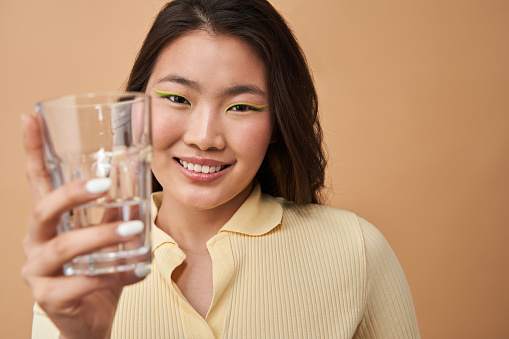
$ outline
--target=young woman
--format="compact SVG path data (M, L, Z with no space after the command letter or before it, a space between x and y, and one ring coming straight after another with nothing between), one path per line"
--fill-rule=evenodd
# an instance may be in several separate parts
M381 234L369 223L353 214L318 204L324 180L325 161L314 86L303 54L283 19L268 2L261 0L175 0L164 7L153 24L132 70L127 89L145 92L152 96L154 156L152 166L155 182L163 190L153 195L153 262L150 275L148 269L98 276L62 276L61 266L75 256L105 245L124 241L117 223L56 236L56 223L62 211L97 198L103 193L87 190L91 183L77 182L51 192L44 165L41 137L35 117L24 117L28 177L36 204L24 246L27 260L22 272L37 302L34 311L33 337L96 338L419 338L412 301L404 275L394 254Z

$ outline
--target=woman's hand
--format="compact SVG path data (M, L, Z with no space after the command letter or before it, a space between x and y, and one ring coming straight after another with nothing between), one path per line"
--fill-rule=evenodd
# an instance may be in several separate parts
M92 276L64 276L62 266L76 256L94 251L102 247L128 241L140 230L131 223L112 222L96 227L85 228L57 235L57 227L61 214L77 206L91 201L105 194L108 189L108 181L75 181L52 191L44 160L44 144L37 116L23 116L24 143L27 160L27 172L29 184L34 201L34 208L30 218L28 232L23 244L26 261L22 269L22 276L32 290L34 298L61 332L61 338L105 338L109 336L117 305L123 286L140 281L150 272L149 268L126 272Z

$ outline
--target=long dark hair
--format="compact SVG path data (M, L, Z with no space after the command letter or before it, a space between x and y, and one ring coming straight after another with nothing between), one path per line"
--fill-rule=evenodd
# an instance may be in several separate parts
M299 203L319 202L324 183L326 160L322 146L322 131L318 118L318 100L312 77L303 53L293 34L282 17L269 2L262 0L175 0L165 5L156 18L140 50L133 67L127 85L129 91L145 91L150 76L160 53L164 47L184 34L194 30L205 30L214 34L235 36L246 42L257 52L264 62L268 73L269 103L275 116L274 143L270 144L263 162L256 177L265 193ZM156 190L161 187L154 178L154 186Z

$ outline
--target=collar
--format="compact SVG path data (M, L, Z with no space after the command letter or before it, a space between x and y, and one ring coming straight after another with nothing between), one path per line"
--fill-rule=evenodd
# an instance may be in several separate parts
M151 196L152 201L151 206L151 225L152 247L152 253L154 253L157 248L162 245L166 243L171 243L176 245L176 242L167 233L163 231L155 225L155 221L160 207L162 202L163 197L162 192L154 192Z
M283 208L276 198L261 192L261 187L257 181L252 191L247 199L227 223L221 228L219 232L231 232L238 233L250 236L260 236L269 232L281 223L283 212ZM152 253L160 246L165 243L177 244L170 236L155 225L155 221L157 214L162 202L162 192L154 192L151 197L152 201L151 208L152 234Z
M219 232L232 232L239 233L251 236L260 236L267 233L281 223L283 213L283 209L279 202L274 197L261 193L261 187L257 181L250 195L228 222L223 226Z

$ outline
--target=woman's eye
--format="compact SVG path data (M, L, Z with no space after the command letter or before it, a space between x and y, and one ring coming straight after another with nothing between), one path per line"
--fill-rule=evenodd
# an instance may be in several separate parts
M167 99L172 102L178 104L185 104L191 106L191 103L185 97L173 92L157 90L155 88L154 91L159 97Z
M252 106L247 105L243 104L238 104L240 105L235 105L230 107L229 110L236 111L244 112L249 110L254 109Z
M175 103L182 104L190 104L188 100L181 96L175 95L168 95L164 97L171 101Z
M241 112L254 111L258 111L262 110L268 106L269 105L261 105L241 104L234 104L236 105L232 105L227 108L227 111L234 111Z

